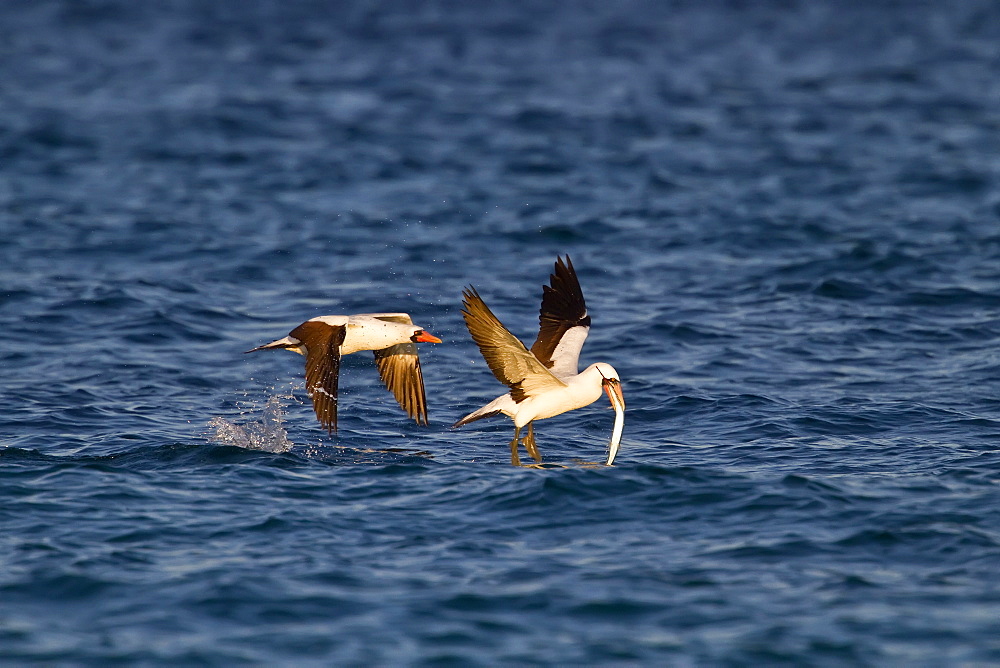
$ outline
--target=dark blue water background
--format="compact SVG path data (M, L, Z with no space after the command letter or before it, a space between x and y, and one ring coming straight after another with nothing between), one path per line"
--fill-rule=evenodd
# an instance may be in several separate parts
M0 659L10 665L184 664L189 665L984 665L1000 663L1000 17L996 3L650 2L162 2L14 0L0 8ZM613 420L606 401L538 424L539 445L552 468L516 469L509 464L507 419L450 431L449 423L501 392L463 328L460 289L471 282L518 336L534 337L540 287L560 252L573 255L595 324L581 360L611 362L622 374L628 407L623 447L614 468L599 467ZM366 353L345 362L339 437L319 430L302 392L302 359L285 353L240 354L317 314L404 310L446 342L422 347L432 426L409 423L379 383Z

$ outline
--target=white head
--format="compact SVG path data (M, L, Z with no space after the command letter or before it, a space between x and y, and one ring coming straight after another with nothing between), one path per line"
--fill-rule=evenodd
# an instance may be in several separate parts
M611 380L620 381L620 377L614 367L609 364L602 362L598 362L592 365L605 380Z

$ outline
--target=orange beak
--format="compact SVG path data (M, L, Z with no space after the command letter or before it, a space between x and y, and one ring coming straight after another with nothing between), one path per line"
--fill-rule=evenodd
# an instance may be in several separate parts
M441 339L432 335L424 330L421 330L412 340L416 342L441 343Z

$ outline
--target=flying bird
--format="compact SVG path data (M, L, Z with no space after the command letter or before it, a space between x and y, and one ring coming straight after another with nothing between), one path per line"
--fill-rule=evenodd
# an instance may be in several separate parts
M285 349L305 356L307 394L311 399L319 423L331 433L337 429L337 410L339 371L342 356L364 350L372 350L381 379L406 413L419 424L427 425L426 397L416 343L421 342L441 343L440 339L414 324L407 313L376 313L368 314L319 316L302 323L283 338L245 352L274 349Z
M534 435L533 422L590 405L606 392L616 413L607 462L611 466L619 448L624 421L625 405L618 373L611 365L599 361L578 374L579 355L590 329L591 322L579 282L568 254L564 260L558 257L549 285L544 285L539 317L540 332L530 350L499 321L472 286L463 291L463 316L470 333L496 378L509 387L510 391L459 420L452 427L458 427L483 418L503 414L513 418L515 429L514 437L510 444L512 465L520 465L518 449L521 444L536 461L541 461ZM525 425L528 431L522 441L520 434Z

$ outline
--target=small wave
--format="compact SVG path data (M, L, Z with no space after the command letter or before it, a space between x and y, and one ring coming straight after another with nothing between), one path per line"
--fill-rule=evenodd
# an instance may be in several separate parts
M205 435L209 441L217 444L275 453L282 453L290 451L294 444L288 437L284 424L286 402L294 398L289 394L276 394L269 397L263 408L259 420L251 421L241 425L220 416L213 417L208 424L210 431Z

